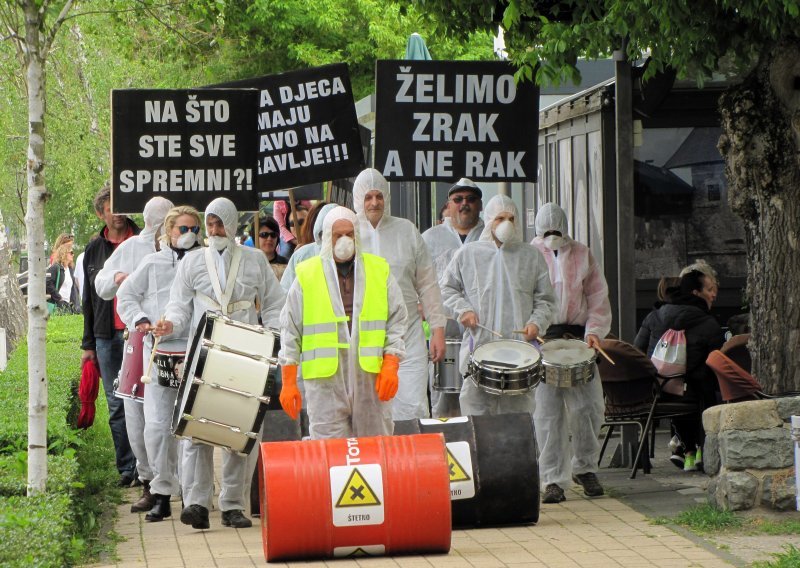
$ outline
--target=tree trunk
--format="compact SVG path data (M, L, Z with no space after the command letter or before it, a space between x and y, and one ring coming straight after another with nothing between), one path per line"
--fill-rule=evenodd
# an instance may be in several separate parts
M8 240L5 233L5 226L1 212L0 215L0 328L6 329L6 353L10 354L13 347L25 332L26 323L24 299L17 283L15 268L11 265L11 252Z
M38 10L35 0L25 0L24 5L25 24L26 76L28 96L29 136L27 167L28 195L26 216L28 259L29 264L28 305L28 366L29 388L28 415L28 482L27 489L29 495L44 491L47 477L47 430L48 388L45 343L47 319L47 310L45 296L45 269L44 226L45 204L47 197L44 175L45 155L45 127L44 123L45 85L45 61L42 14Z
M729 90L719 101L725 135L720 140L719 147L725 161L731 208L744 220L748 258L747 294L752 324L752 334L749 344L752 360L752 372L768 393L775 394L800 390L800 218L800 84L800 42L782 42L763 55L758 65L741 84Z

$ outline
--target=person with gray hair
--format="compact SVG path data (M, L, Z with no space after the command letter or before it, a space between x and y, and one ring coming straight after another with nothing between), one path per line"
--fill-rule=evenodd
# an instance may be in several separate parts
M356 214L343 207L335 207L325 217L320 255L298 264L297 274L281 314L281 322L283 387L280 397L282 407L295 420L299 414L303 401L296 382L298 368L302 367L311 439L363 436L390 435L394 432L390 400L398 391L398 366L405 352L403 341L406 324L406 309L402 293L384 259L361 251Z
M362 171L354 181L353 198L364 252L385 258L389 264L393 275L402 291L408 317L407 328L404 338L406 353L400 367L400 386L392 405L393 420L407 420L429 417L428 398L428 356L422 322L417 305L421 304L424 315L431 329L430 348L430 360L436 363L444 357L445 349L444 331L446 318L431 256L416 226L406 219L395 217L389 214L390 199L388 182L377 170L369 168Z
M234 204L228 198L216 198L205 209L205 223L209 246L189 252L180 264L170 291L170 300L166 310L166 317L154 327L155 336L184 336L189 329L192 338L203 315L210 310L217 311L236 321L254 325L258 325L257 302L260 307L262 321L266 327L278 328L280 310L286 297L262 252L254 248L237 245L235 241L238 213ZM214 482L213 447L202 443L192 443L185 446L182 464L182 483L184 507L179 520L197 529L206 529L210 527L208 515L213 496ZM244 528L252 526L251 520L244 516L245 496L250 477L247 468L247 457L223 449L222 483L219 499L223 525L235 528Z

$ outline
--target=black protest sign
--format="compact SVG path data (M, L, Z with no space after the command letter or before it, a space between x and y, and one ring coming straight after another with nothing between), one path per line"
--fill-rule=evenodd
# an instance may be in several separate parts
M346 178L356 174L364 167L362 147L349 76L346 63L325 66L250 79L219 85L226 87L252 87L260 90L258 117L256 121L259 134L258 157L258 184L260 191L292 188L318 182Z
M538 117L539 88L530 82L515 84L514 67L508 62L429 61L385 60L376 63L376 140L375 167L389 180L448 180L466 177L476 181L535 181L537 170Z
M149 199L157 195L170 199L174 204L191 205L202 211L210 201L217 197L229 197L240 211L257 211L258 196L255 170L257 154L257 135L256 128L258 91L251 89L190 90L126 90L112 90L112 210L116 213L140 213Z

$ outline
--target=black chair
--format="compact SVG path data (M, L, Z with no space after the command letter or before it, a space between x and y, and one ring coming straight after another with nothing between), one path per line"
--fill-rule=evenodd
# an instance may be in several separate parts
M609 440L616 426L627 424L637 425L639 429L637 448L630 477L634 479L640 466L646 474L651 472L650 457L654 457L655 426L658 420L703 413L702 401L686 396L675 396L664 392L665 385L674 381L682 381L682 377L667 378L659 376L654 365L648 357L631 344L615 339L601 340L601 345L616 364L611 364L603 358L598 358L598 367L605 397L606 409L604 425L608 427L601 450L599 461L601 461Z

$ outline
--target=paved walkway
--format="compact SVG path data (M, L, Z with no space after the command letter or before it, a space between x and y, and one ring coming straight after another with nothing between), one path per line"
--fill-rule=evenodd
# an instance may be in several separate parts
M542 505L539 523L530 526L452 531L452 551L447 555L425 555L291 563L297 565L317 567L334 566L339 568L355 561L358 566L393 567L455 567L573 568L639 567L711 568L727 566L745 567L754 561L771 559L770 553L780 552L785 544L800 546L800 536L752 536L723 532L704 539L684 529L652 524L654 518L672 517L706 500L706 488L709 478L703 473L684 473L670 464L666 450L668 431L659 431L652 473L646 476L640 471L635 480L629 479L629 470L607 468L614 441L598 474L608 493L603 498L587 499L577 487L567 490L567 501L557 505ZM254 518L254 528L239 530L222 527L219 510L211 511L211 530L196 531L179 522L180 500L172 502L175 517L160 523L145 523L143 514L130 514L130 503L138 497L139 489L131 489L126 492L127 503L120 505L114 530L125 540L117 544L117 558L98 563L92 568L240 567L265 566L259 520ZM775 518L799 520L800 512L781 513Z

